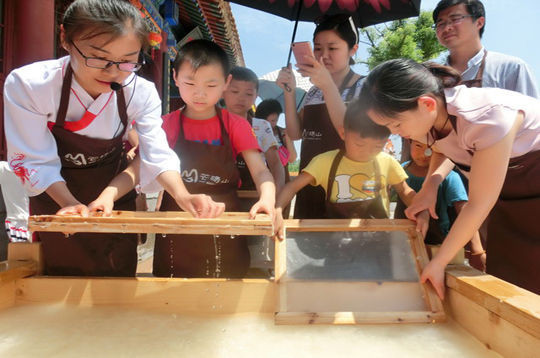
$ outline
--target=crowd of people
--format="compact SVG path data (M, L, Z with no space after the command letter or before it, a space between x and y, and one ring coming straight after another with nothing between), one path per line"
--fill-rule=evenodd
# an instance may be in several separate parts
M429 244L442 245L423 272L420 280L431 282L440 296L444 297L444 269L457 252L467 244L469 261L481 270L540 294L540 227L533 218L540 208L540 100L534 77L523 60L484 49L481 40L487 16L480 0L441 0L433 12L434 30L440 43L450 51L445 64L423 63L399 58L382 63L363 77L351 69L359 40L358 29L349 15L328 15L318 23L313 35L314 56L297 65L299 72L314 84L297 113L294 75L290 66L282 69L276 81L284 91L284 108L275 100L266 100L256 105L259 79L249 68L232 67L224 50L209 40L194 40L181 47L173 66L173 77L182 99L182 108L162 116L160 99L153 83L135 74L143 65L142 54L148 46L147 32L136 7L119 0L75 0L66 11L60 29L60 42L69 55L62 58L34 63L12 71L5 81L4 99L8 162L29 195L32 214L88 214L93 211L135 210L138 192L163 192L158 211L184 210L199 218L217 217L225 210L268 214L274 219L277 239L282 239L282 221L289 216L289 204L296 195L294 218L390 218L390 189L396 192L400 202L395 215L412 219ZM250 266L249 237L224 238L211 235L155 235L153 275L167 277L246 277ZM138 240L136 235L77 233L68 240L61 233L37 233L42 244L46 275L135 276ZM398 134L411 149L411 161L402 165L383 150L390 134ZM301 139L300 170L298 177L290 179L287 167L297 156L293 142ZM257 199L238 198L237 188L258 191ZM286 128L277 127L277 118L284 113ZM128 158L125 143L129 136L133 145Z

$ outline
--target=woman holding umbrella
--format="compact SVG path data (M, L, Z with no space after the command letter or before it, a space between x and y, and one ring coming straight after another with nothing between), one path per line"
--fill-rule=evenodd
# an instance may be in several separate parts
M338 134L343 125L343 121L347 103L356 97L360 91L362 77L352 71L350 65L355 63L352 59L358 48L358 32L351 15L334 15L323 18L314 31L314 57L306 57L302 64L297 64L298 70L303 76L308 77L314 85L307 94L304 105L298 113L296 112L295 91L286 88L293 89L297 86L290 66L282 69L276 81L279 86L284 89L285 113L287 133L292 140L302 139L300 169L301 171L313 157L321 153L343 147L343 143ZM307 186L297 194L295 210L295 218L324 218L325 198L323 188Z

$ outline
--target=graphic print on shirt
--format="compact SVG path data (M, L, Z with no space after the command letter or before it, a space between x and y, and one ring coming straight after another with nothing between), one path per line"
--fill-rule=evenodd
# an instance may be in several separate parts
M84 166L93 164L109 156L113 151L114 153L115 148L111 148L108 152L98 156L87 156L83 153L68 153L63 156L65 160L72 163L77 166Z
M225 178L223 179L219 176L206 173L199 173L197 169L195 168L188 170L182 170L182 178L184 182L189 183L200 183L209 185L224 184L229 183L229 179Z
M336 198L336 203L353 202L374 199L381 184L377 182L374 177L369 176L362 173L352 175L344 174L335 175L335 184L333 187L332 195Z
M36 185L38 181L36 178L34 181L31 181L31 177L38 171L34 169L29 170L23 166L24 158L25 160L25 155L21 153L15 153L15 154L9 163L12 169L14 174L19 177L23 184L25 184L27 180L32 187Z

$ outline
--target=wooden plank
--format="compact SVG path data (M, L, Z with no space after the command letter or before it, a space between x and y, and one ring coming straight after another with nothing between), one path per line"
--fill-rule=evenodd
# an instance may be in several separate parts
M505 320L514 325L527 332L538 339L540 339L540 296L492 276L481 272L467 266L450 266L446 271L446 283L447 287L488 310L498 317Z
M412 221L405 219L323 219L289 219L284 221L284 224L287 230L292 231L360 231L405 231L416 226Z
M444 316L439 313L435 313L426 311L410 311L406 312L320 312L314 313L292 312L278 312L275 316L275 324L281 325L310 324L329 324L342 325L365 324L391 324L414 323L432 323L444 320Z
M29 230L34 231L47 231L67 233L84 232L110 232L129 233L198 234L243 235L269 235L273 234L272 223L268 215L260 214L254 219L250 219L248 213L225 213L218 218L210 219L199 219L191 217L190 213L180 212L128 212L116 211L109 217L105 217L99 214L93 214L86 218L79 216L59 216L53 215L29 216Z
M30 276L35 275L37 271L37 263L33 261L2 261L0 264L0 286L18 279Z
M32 277L18 280L16 300L16 304L53 303L61 303L80 306L94 306L98 305L119 306L126 308L140 309L179 313L202 314L266 313L275 313L276 287L272 281L257 279L234 280L220 279L135 278L83 278L61 277Z
M420 277L423 270L429 262L426 249L424 245L424 240L421 234L417 232L415 228L413 228L408 230L411 247L417 266L418 275ZM424 294L424 298L428 307L432 312L444 314L444 309L441 301L430 282L421 283Z
M274 270L274 278L275 282L279 282L286 270L286 240L281 240L275 239Z
M246 198L247 199L258 199L259 197L259 193L255 190L237 190L237 194L240 199Z
M467 297L460 292L450 287L446 293L446 301L448 304L450 314L454 320L481 342L488 348L491 349L505 357L536 358L539 354L540 350L540 341L537 337L508 321Z
M15 281L11 281L0 285L0 310L5 309L11 307L15 305L15 296L16 288Z
M39 275L43 274L44 263L42 251L41 244L40 242L14 242L8 244L8 250L7 261L17 261L21 260L26 261L34 261L36 264L36 274Z
M422 291L422 297L430 311L418 311L418 309L424 309L419 306L405 312L403 307L391 311L373 310L369 312L288 312L287 296L291 293L287 291L286 275L286 254L285 241L281 244L276 244L276 277L279 282L279 300L277 305L276 324L309 324L313 323L336 324L377 323L398 323L402 321L415 322L441 322L445 320L445 313L441 301L430 284L418 284ZM416 232L414 223L409 220L354 219L333 219L331 220L285 220L286 235L290 231L316 232L355 231L404 231L408 234L410 247L415 261L415 266L419 276L425 266L429 261L422 237ZM423 300L418 297L419 303ZM297 311L298 307L292 310Z

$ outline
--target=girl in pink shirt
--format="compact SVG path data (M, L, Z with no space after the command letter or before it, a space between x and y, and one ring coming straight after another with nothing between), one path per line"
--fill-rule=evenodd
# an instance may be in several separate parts
M540 209L540 100L515 92L493 88L469 88L457 85L460 80L459 74L451 68L433 64L419 64L411 60L397 59L380 64L368 76L361 92L360 100L366 113L374 122L388 127L392 132L427 144L429 153L433 152L428 174L421 190L405 214L411 219L427 208L435 219L436 189L455 164L469 179L469 200L457 218L439 252L426 267L421 277L422 281L430 280L442 298L444 294L444 268L460 248L464 246L488 215L487 272L536 293L540 293L540 280L536 277L540 269L540 228L535 218Z

